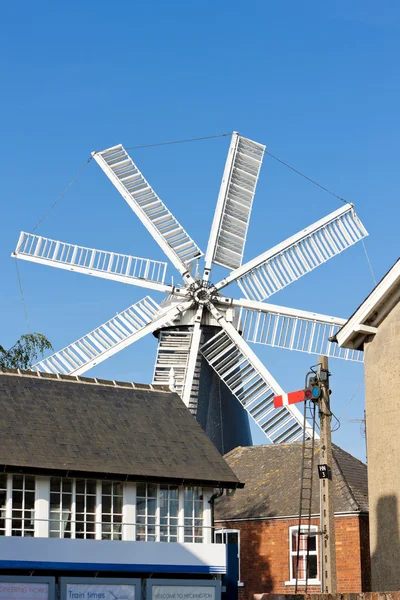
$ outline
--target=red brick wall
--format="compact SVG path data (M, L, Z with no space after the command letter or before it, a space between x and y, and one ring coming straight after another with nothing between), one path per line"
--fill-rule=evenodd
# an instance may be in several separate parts
M250 521L224 523L218 522L216 525L240 530L241 548L241 580L244 584L239 593L239 600L252 598L253 594L270 592L282 594L289 594L294 593L294 587L284 584L290 579L289 566L289 527L298 525L298 520L288 520ZM336 517L335 522L337 558L338 592L357 592L369 590L369 557L368 534L368 517L348 516L350 517ZM309 586L308 593L319 593L321 588ZM311 522L319 527L319 518ZM320 549L320 537L318 543Z

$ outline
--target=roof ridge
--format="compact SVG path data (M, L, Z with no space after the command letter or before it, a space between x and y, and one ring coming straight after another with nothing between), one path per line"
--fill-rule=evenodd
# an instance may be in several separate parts
M341 467L338 459L336 456L336 449L341 450L340 448L335 446L336 445L332 445L332 457L338 469L343 481L345 484L351 500L359 511L361 511L361 507L359 503L357 501L354 493Z
M126 382L97 378L83 377L79 375L67 375L59 373L46 373L37 371L0 367L0 374L5 375L12 376L31 377L56 381L60 381L93 385L109 386L128 389L159 391L169 393L173 393L167 385L159 384L144 384L132 382Z

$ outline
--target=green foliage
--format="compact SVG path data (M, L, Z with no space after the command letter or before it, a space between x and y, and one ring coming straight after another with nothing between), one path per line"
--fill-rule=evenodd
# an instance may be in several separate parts
M6 351L0 344L0 367L11 368L19 368L24 370L28 369L35 362L40 355L41 358L46 350L52 349L52 345L49 341L43 334L35 332L33 333L22 335L13 347Z

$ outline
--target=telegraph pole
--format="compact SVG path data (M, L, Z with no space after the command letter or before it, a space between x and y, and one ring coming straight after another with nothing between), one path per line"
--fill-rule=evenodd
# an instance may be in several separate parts
M320 411L320 442L319 465L321 509L321 513L320 517L321 523L321 571L322 593L337 594L336 557L334 515L333 498L332 463L331 420L328 359L325 355L319 358L319 377L321 385L322 393L321 397L318 403Z

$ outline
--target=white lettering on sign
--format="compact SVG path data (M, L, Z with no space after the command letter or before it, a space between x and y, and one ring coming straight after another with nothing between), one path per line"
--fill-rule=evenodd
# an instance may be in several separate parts
M135 600L135 585L101 584L67 584L66 595L67 600Z
M188 586L164 585L158 586L156 585L152 587L152 600L216 600L215 593L215 586Z
M0 600L48 600L49 592L49 586L45 583L38 583L4 582L0 584Z

